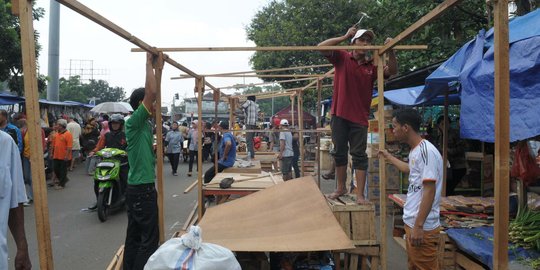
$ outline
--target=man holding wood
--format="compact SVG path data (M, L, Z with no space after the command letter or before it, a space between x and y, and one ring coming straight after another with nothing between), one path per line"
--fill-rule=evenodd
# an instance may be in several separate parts
M357 203L364 204L370 202L363 196L366 183L366 173L368 165L368 160L366 152L368 120L369 116L374 83L377 77L377 65L367 55L365 50L359 49L348 52L344 50L326 51L320 51L333 65L335 69L334 78L334 88L331 111L331 123L332 135L336 151L334 156L336 169L337 189L327 197L334 199L346 194L346 171L349 153L352 157L353 166L357 183ZM352 45L364 46L371 45L375 36L373 31L351 27L345 35L323 41L317 46L334 46L351 38ZM384 75L388 77L397 73L397 61L394 53L390 51L388 66L385 66Z
M158 209L155 185L155 156L153 150L153 138L152 127L149 120L154 110L157 94L157 86L154 69L163 69L163 58L147 53L145 87L134 90L130 98L130 104L135 111L126 122L126 133L128 160L130 166L128 176L128 186L126 192L126 201L128 212L128 223L124 253L124 269L143 269L149 257L157 250L159 241Z
M392 123L394 136L401 142L406 143L410 146L411 150L408 157L409 163L405 163L393 156L384 149L378 153L401 171L409 174L409 184L406 202L405 201L403 218L405 225L409 269L438 269L437 253L438 249L440 226L440 215L439 211L442 187L443 165L442 157L436 147L428 141L423 139L418 133L420 129L421 118L418 112L412 109L407 109L393 113Z
M231 132L227 132L222 135L222 138L220 143L218 155L219 155L219 160L217 164L217 171L221 172L227 168L233 167L236 159L236 142L234 136ZM214 165L204 173L204 183L209 183L215 176L216 169ZM227 121L223 121L219 123L218 130L229 130L229 125Z

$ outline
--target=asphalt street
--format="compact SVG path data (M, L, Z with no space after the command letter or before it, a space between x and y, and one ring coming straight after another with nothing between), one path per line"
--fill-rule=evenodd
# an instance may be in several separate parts
M110 262L117 249L124 243L127 223L127 216L125 210L110 214L108 220L103 223L99 221L96 212L83 211L95 201L92 178L84 172L84 164L80 164L73 172L68 173L70 179L65 189L61 190L48 189L48 204L54 264L54 269L75 269L84 270L105 269ZM164 166L165 206L165 239L170 238L174 232L180 230L195 204L197 194L195 190L188 194L183 194L184 189L196 180L196 173L191 177L187 176L187 163L180 163L177 177L172 175L169 162L165 162ZM33 269L39 269L39 263L34 214L34 206L25 207L25 227ZM388 256L388 269L406 269L406 254L390 239L391 232L389 227ZM10 234L8 232L9 258L10 269L13 269L13 259L15 255L15 246ZM331 181L322 180L322 191L330 192L335 184ZM211 163L203 163L205 169L210 167Z

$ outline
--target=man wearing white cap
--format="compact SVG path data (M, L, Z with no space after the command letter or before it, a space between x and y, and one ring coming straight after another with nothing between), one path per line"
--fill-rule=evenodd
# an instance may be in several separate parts
M357 183L357 203L364 204L368 202L364 196L365 181L368 162L366 150L368 121L374 83L377 77L377 65L366 54L366 50L358 49L350 52L344 50L326 51L321 51L324 56L332 63L335 69L334 76L334 88L331 111L331 129L338 132L332 132L336 151L334 158L336 167L337 189L327 197L334 199L347 193L345 185L347 163L348 165L349 146ZM334 46L351 38L351 45L366 46L371 45L375 36L373 31L351 27L345 35L329 39L322 42L318 46ZM384 69L384 76L388 77L397 73L397 61L394 53L390 50L388 65Z

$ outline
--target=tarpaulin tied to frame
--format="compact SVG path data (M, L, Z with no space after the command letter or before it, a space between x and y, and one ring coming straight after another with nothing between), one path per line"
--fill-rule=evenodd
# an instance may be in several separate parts
M202 229L206 242L221 245L233 251L247 251L260 252L273 251L290 252L336 250L355 248L335 218L329 207L325 198L320 191L311 176L285 182L236 200L207 209L199 225Z

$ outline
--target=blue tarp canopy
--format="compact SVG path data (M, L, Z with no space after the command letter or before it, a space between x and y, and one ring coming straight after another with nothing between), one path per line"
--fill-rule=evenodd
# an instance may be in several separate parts
M494 248L493 244L494 232L494 227L478 227L480 228L464 229L448 229L446 232L450 238L454 241L461 251L463 251L489 267L491 270L493 267L493 252ZM509 249L508 253L510 261L532 258L538 258L540 254L533 250L529 250L509 244Z
M8 94L0 94L0 105L11 105L20 103L25 101L25 99L20 97Z
M425 86L416 86L414 87L404 88L400 89L385 91L384 94L384 98L390 102L395 105L402 106L415 106L422 105L433 106L437 106L444 105L445 98L441 96L430 97L429 99L424 99L419 102L418 98L424 89ZM460 104L460 97L458 93L449 95L449 105L455 105ZM373 97L377 97L379 93L375 92L374 93Z
M60 102L45 100L47 99L39 99L39 103L44 104L62 106L76 106L80 107L93 108L94 106L95 105L80 103L81 102L69 101ZM25 103L25 98L9 94L1 93L0 94L0 105L12 105L14 104Z

